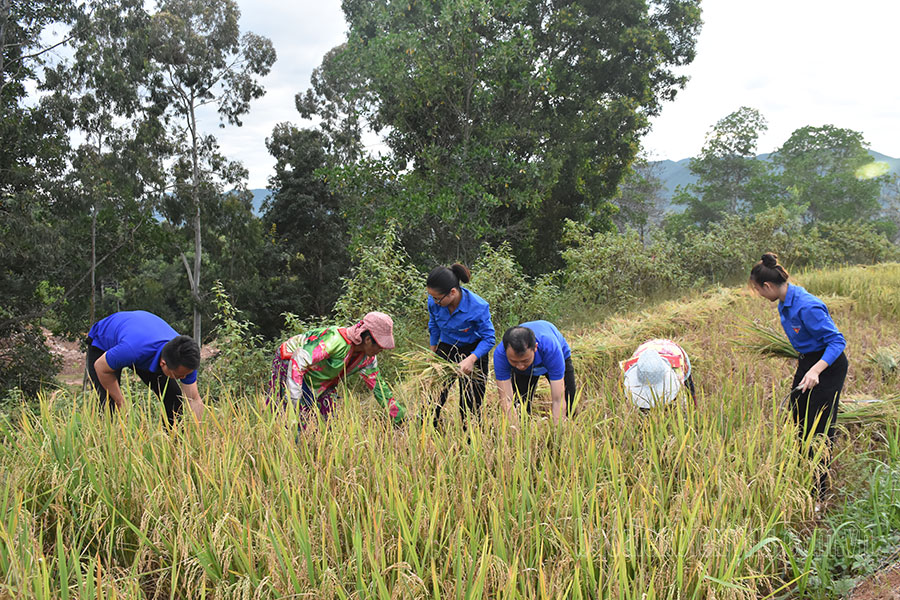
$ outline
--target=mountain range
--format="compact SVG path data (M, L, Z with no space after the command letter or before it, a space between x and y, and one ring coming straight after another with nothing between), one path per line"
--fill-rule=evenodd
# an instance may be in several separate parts
M686 158L678 161L666 160L651 162L655 173L663 182L663 196L669 203L674 195L676 187L695 183L697 179L689 169L691 158ZM875 161L881 161L887 163L891 173L900 176L900 158L895 158L870 150L869 153ZM755 158L765 161L769 160L770 154L760 154Z
M663 196L669 205L674 194L676 187L696 183L696 177L690 172L689 168L691 157L676 161L668 160L655 161L650 163L655 167L654 171L663 183ZM900 176L900 158L895 158L870 150L869 153L875 161L882 161L889 165L891 173ZM262 214L261 206L270 193L268 189L252 189L253 197L253 210L256 215ZM770 154L759 154L756 159L763 160L769 160Z

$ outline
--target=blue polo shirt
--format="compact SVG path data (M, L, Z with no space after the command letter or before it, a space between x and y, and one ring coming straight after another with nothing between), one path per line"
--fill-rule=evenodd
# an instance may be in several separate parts
M809 293L802 287L789 284L784 302L779 301L778 308L782 326L792 346L800 353L809 353L825 350L822 358L829 366L842 353L846 345L845 338L836 327L825 304L818 298Z
M112 369L117 371L128 366L156 373L160 372L159 362L162 349L166 343L179 335L176 331L161 318L146 311L121 311L113 314L99 321L92 326L88 334L92 341L91 345L105 352L107 362ZM194 370L180 382L187 384L195 383L198 373Z
M488 354L495 342L495 331L492 324L489 306L486 301L470 290L460 287L462 297L456 310L451 315L449 308L438 305L429 294L428 300L430 345L436 345L440 342L458 346L464 346L478 342L473 352L479 359Z
M516 371L520 373L529 373L533 376L547 375L552 382L563 379L565 371L565 362L572 354L566 341L560 332L552 323L542 320L530 322L524 323L520 326L533 330L537 345L535 352L534 361L527 371ZM505 381L510 379L513 368L507 359L505 345L501 342L494 351L494 366L497 381Z

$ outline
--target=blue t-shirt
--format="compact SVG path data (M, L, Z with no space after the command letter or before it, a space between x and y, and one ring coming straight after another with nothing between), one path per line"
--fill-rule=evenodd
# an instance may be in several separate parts
M836 327L824 302L799 286L789 284L784 302L779 302L778 307L782 326L792 346L800 353L809 353L824 350L822 360L830 365L843 351L846 345L845 338Z
M521 324L535 333L537 347L535 351L534 361L527 371L516 371L520 373L528 373L533 376L547 375L552 382L563 379L565 371L565 362L572 354L566 341L558 329L550 322L540 320ZM510 379L513 368L507 359L505 345L501 342L494 351L494 366L497 381L505 381Z
M160 372L159 362L162 349L165 344L179 335L176 331L161 318L146 311L121 311L113 314L99 321L92 326L88 334L92 341L91 345L105 352L107 362L112 369L117 371L128 366L156 373ZM187 384L195 383L198 373L194 370L180 382Z
M463 346L478 342L473 352L479 359L486 355L495 344L495 332L492 322L488 303L476 294L467 289L460 287L462 298L456 310L451 314L448 308L437 304L429 294L428 300L430 345L436 345L440 342L458 346Z

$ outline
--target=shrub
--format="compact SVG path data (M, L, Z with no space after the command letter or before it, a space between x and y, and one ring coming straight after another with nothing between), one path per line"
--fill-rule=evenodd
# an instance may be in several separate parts
M564 241L569 247L561 253L566 263L565 276L566 292L578 301L588 304L601 304L616 307L643 300L663 292L669 292L685 287L687 281L683 267L684 258L680 253L676 244L658 236L653 238L650 244L645 247L636 231L629 230L622 234L607 232L593 234L583 225L567 220Z
M216 392L232 390L241 394L251 394L264 388L268 380L269 359L272 353L264 344L262 336L251 334L252 323L240 319L241 312L233 306L221 281L216 281L212 288L216 310L215 318L217 325L215 330L217 353L204 368L204 379L208 378L208 384Z
M380 241L374 245L360 247L354 258L356 263L349 277L343 279L343 291L335 305L334 314L339 323L348 324L358 320L368 312L377 310L389 314L395 322L395 338L398 344L414 342L423 345L427 343L427 320L425 276L417 270L398 241L396 224L390 223Z
M878 230L877 225L873 223L844 221L840 222L818 224L813 229L819 242L818 266L838 264L871 264L893 260L899 258L898 246L894 244L882 233Z
M492 321L497 331L498 340L506 328L531 320L543 319L553 321L558 316L559 288L554 282L554 274L546 274L534 279L524 274L523 270L514 257L509 242L503 242L497 249L487 244L482 245L481 255L472 268L472 281L468 287L488 302L491 308Z
M746 277L753 264L759 260L763 253L771 251L778 253L782 263L791 266L806 263L815 246L815 241L803 234L801 215L782 206L777 206L754 215L742 217L730 216L710 226L708 230L686 237L681 246L685 269L689 272L691 280L698 283L711 283L726 282Z
M29 323L14 323L0 331L0 396L7 396L11 399L19 397L33 398L43 386L55 382L55 377L61 366L60 358L52 354L46 345L46 339L42 329L38 325ZM4 310L0 309L0 319L7 315Z

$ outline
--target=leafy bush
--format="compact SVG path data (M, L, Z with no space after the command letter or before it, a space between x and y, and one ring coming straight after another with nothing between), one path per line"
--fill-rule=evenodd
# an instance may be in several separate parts
M6 396L11 399L22 397L33 398L42 386L52 383L61 366L60 358L52 354L46 345L46 339L42 329L38 325L27 323L13 323L0 332L0 396ZM0 310L0 319L5 316L5 311Z
M269 363L272 352L264 345L262 336L251 334L252 323L240 319L241 312L233 306L221 281L216 281L212 288L216 310L215 319L218 324L215 331L218 352L208 366L204 367L204 379L208 379L208 385L215 391L231 390L241 394L249 394L262 390L267 383Z
M371 311L379 311L389 314L395 322L395 338L398 344L413 342L420 344L427 344L427 319L425 277L415 267L398 241L396 224L390 223L379 243L369 246L361 246L354 258L356 263L349 277L343 279L343 290L334 308L334 315L339 324L350 324Z
M900 258L900 248L894 244L872 223L844 221L840 222L818 224L812 229L818 242L818 265L851 264L871 264L893 260Z
M490 304L492 320L499 338L506 328L528 321L542 319L554 321L559 313L559 288L554 282L554 274L546 274L536 278L532 278L524 274L522 267L516 261L509 243L504 241L497 249L485 243L481 249L481 255L472 268L472 281L468 287Z
M684 268L689 272L691 280L698 283L728 282L741 278L746 278L752 265L759 260L763 253L773 251L778 254L782 263L791 266L800 263L805 264L814 247L814 241L803 235L801 215L781 205L748 217L730 216L712 225L705 231L692 236L686 236L680 246L684 261Z
M607 232L593 234L583 225L567 220L564 241L569 247L561 253L566 263L565 276L566 292L578 301L588 304L601 304L616 307L647 299L662 292L669 292L685 287L687 280L682 266L684 259L677 245L661 237L654 237L650 244L645 246L636 232L631 229L622 234Z

